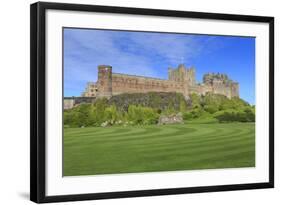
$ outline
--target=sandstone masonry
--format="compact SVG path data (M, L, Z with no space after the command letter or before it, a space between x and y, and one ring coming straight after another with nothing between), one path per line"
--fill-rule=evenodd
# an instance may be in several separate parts
M177 68L168 68L168 79L162 79L140 76L131 75L116 73L112 73L112 67L108 65L102 65L98 66L98 78L97 82L91 82L87 83L85 91L82 93L82 97L105 97L109 98L114 95L125 93L136 93L159 92L173 92L182 93L187 99L189 94L194 93L204 95L208 92L216 94L220 94L225 96L229 98L235 97L239 97L239 84L229 79L227 75L218 73L217 74L211 73L205 74L203 77L203 83L197 83L195 77L195 68L186 68L184 64L180 64Z

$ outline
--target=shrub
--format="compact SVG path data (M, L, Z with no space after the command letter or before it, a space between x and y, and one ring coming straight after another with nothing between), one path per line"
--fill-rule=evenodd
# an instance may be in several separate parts
M193 116L191 112L184 112L183 115L183 120L189 120L193 118Z
M131 105L130 105L128 109L127 118L128 121L133 122L133 124L156 124L158 121L159 115L156 110L151 109L153 108L139 106Z
M255 121L255 117L254 113L250 110L241 110L237 111L231 110L228 110L224 111L220 111L215 114L215 118L219 120L219 122L253 122Z
M195 108L191 110L192 118L197 118L201 117L204 113L204 111L200 106L199 108Z
M73 127L79 127L84 126L89 123L87 118L88 118L87 114L84 113L79 111L78 109L73 109L73 110L66 112L64 112L64 124Z
M218 111L219 111L219 106L215 105L205 105L204 108L205 111L212 114Z

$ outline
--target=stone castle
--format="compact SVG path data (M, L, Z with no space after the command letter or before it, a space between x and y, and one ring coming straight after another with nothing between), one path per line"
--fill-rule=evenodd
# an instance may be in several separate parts
M98 66L98 79L96 83L92 82L87 83L86 90L82 93L82 97L104 97L109 98L114 95L125 93L136 93L159 92L173 92L182 93L187 99L190 93L196 93L202 95L204 95L209 92L211 93L224 95L229 98L235 97L239 97L239 84L229 79L227 75L216 73L218 74L210 73L203 75L203 83L197 83L195 77L195 68L186 68L184 64L180 64L177 68L168 68L168 79L162 79L140 76L131 75L116 73L112 73L112 67L108 65L102 65Z

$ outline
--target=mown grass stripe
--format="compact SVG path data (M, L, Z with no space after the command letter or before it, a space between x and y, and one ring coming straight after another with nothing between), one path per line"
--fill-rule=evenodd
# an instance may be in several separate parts
M241 135L245 134L242 132L247 132L247 130L242 131L241 133L239 129L236 130L232 130L234 131L228 133L226 132L220 132L220 134L225 134L223 135L219 135L217 134L217 130L214 131L209 133L207 137L202 138L198 138L197 135L193 135L189 136L190 134L183 133L179 132L168 133L161 135L153 135L149 137L150 138L145 141L143 141L143 135L139 136L134 136L120 140L104 139L103 141L89 140L85 146L92 146L93 143L97 144L101 142L102 142L102 146L106 146L107 145L111 146L112 143L115 143L115 145L122 144L125 142L121 141L126 139L126 143L130 143L133 147L134 145L143 146L148 146L156 144L153 142L159 142L159 138L161 138L160 142L163 144L167 144L172 145L176 143L177 144L183 141L186 143L191 141L195 143L196 142L200 143L201 142L205 142L209 140L211 140L223 138L229 138L233 137L237 135ZM172 138L171 135L175 135ZM135 141L134 143L131 141Z
M255 126L253 123L231 123L227 124L192 124L186 125L150 126L130 127L92 128L78 128L74 129L70 128L66 129L64 139L64 175L68 176L73 175L83 175L137 172L156 171L190 170L194 169L213 168L244 167L255 165L255 138L254 140Z
M196 154L196 158L200 158L200 156L207 154L207 156L212 156L212 154L215 150L215 154L218 155L223 152L226 153L230 151L237 150L241 150L244 146L249 149L254 149L254 146L250 147L249 148L249 144L252 144L252 140L244 140L244 141L229 145L225 146L222 144L217 144L207 148L205 147L192 147L188 146L184 147L181 147L181 149L173 150L174 149L168 150L163 151L165 152L159 152L159 150L151 150L144 152L142 151L144 150L134 150L133 152L129 150L115 151L114 152L115 154L113 155L109 152L100 153L98 154L98 151L96 154L104 156L108 155L107 159L112 157L111 156L114 158L118 158L118 156L124 156L124 151L128 153L134 153L133 158L147 158L151 159L155 158L159 158L163 159L164 157L168 158L173 157L181 157L183 154L183 158L191 157ZM126 157L130 159L130 156ZM106 148L105 151L107 151Z
M230 141L232 146L235 142L236 141L241 142L241 138L243 138L243 136L235 137L234 135L231 139L230 137L227 141L214 141L211 143L205 142L197 143L191 143L183 144L178 145L177 149L189 149L189 150L193 148L198 150L205 149L207 149L203 146L208 146L219 147L217 146L221 144L225 147L227 147L229 146L225 143L230 143ZM158 148L160 147L157 145L154 146L146 147L144 150L147 148L149 151L146 152L164 151L166 153L173 152L177 152L174 147L170 146L162 148ZM134 147L130 146L132 147L127 147L127 148L123 150L119 149L118 151L115 151L115 154L117 154L120 152L127 152L129 153L133 151L135 152L140 151L141 153L143 149L141 149L137 147ZM104 146L100 148L107 151L106 147L105 148ZM244 141L246 141L245 138ZM117 146L116 146L117 148L119 147ZM85 147L82 148L85 149Z

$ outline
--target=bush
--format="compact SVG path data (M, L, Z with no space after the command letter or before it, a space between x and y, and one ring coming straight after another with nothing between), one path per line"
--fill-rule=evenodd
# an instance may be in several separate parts
M218 111L219 111L219 106L215 105L205 105L204 108L205 111L212 114Z
M83 104L82 103L79 107L72 109L74 110L66 111L64 113L64 124L73 127L80 127L89 125L89 108L87 105Z
M198 118L202 116L204 112L204 110L203 109L199 107L200 108L195 108L190 111L191 115L192 113L192 118Z
M248 121L251 122L255 122L255 108L253 107L249 108L245 108L244 111L246 113Z
M183 115L183 120L189 120L193 118L193 116L191 112L184 112Z
M255 120L255 116L253 112L249 110L243 110L237 111L231 110L228 110L224 111L220 111L215 114L215 118L219 120L219 122L254 122Z
M139 106L131 105L130 105L128 109L127 118L128 122L133 122L133 124L143 125L141 124L156 124L158 121L159 115L156 110L151 109L153 108Z

